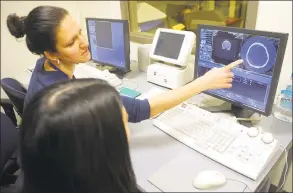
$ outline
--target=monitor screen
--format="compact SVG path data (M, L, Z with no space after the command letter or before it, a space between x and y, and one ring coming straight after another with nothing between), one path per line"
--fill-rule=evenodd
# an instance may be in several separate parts
M130 46L129 37L128 22L124 20L96 19L98 18L86 18L87 25L87 29L91 55L91 59L96 62L118 68L118 69L129 70L130 62Z
M267 32L263 34L247 29L244 32L240 29L235 30L236 28L214 27L211 28L204 26L198 29L198 43L199 43L196 56L196 65L195 76L199 77L203 75L213 67L222 67L238 59L243 59L244 63L232 69L234 76L232 84L232 88L224 89L209 90L204 93L206 93L244 107L266 114L268 110L268 106L272 106L273 101L271 96L276 90L277 83L273 81L278 81L278 79L282 63L282 60L277 61L277 56L282 54L281 59L284 55L284 49L279 49L285 47L280 35L278 36L274 33ZM278 71L274 72L275 68Z
M168 58L174 59L177 60L179 56L180 52L185 36L186 35L180 34L171 33L165 32L160 32L156 46L154 51L154 55L162 56Z

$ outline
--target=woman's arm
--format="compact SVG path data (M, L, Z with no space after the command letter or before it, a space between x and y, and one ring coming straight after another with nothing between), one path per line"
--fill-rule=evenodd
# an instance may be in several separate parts
M150 108L150 118L173 107L187 100L193 96L203 91L211 89L230 88L232 87L232 79L234 75L231 71L232 68L242 63L244 60L238 60L222 68L215 68L209 71L204 75L198 78L192 82L179 88L162 93L150 98L149 100Z

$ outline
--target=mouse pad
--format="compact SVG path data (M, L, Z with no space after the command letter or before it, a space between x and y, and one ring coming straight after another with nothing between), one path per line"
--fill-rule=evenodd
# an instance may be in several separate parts
M231 174L225 167L217 167L217 164L212 161L203 159L196 162L193 160L198 160L198 157L189 155L187 156L185 152L184 154L181 154L162 167L154 174L149 177L148 181L159 189L164 192L243 192L246 187L246 185L240 182L232 180L227 179L226 184L218 187L202 190L198 189L193 186L193 181L197 174L202 171L209 170L216 170L226 176L226 178L235 179L237 174L231 170ZM195 165L203 165L199 167Z

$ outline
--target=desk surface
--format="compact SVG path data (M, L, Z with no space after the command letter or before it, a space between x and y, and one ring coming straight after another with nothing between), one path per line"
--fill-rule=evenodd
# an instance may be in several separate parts
M259 180L254 181L208 158L174 139L152 125L152 120L147 120L140 123L133 124L129 124L131 130L130 151L133 165L139 187L146 192L161 192L160 190L148 181L148 178L178 155L188 157L194 160L195 164L202 169L208 169L212 163L214 167L213 169L221 172L228 178L240 181L246 184L249 188L245 188L245 192L257 191L261 183L265 179L280 157L282 153L282 149L279 150L276 155L267 166L258 179ZM263 131L270 132L284 147L288 147L292 145L292 128L291 124L280 121L273 116L270 116L262 119L258 126L262 128ZM137 67L132 67L133 71L127 74L126 78L130 80L130 83L136 82L138 91L145 92L156 85L146 82L146 73L140 72ZM16 78L25 85L28 85L28 77L29 73L25 72L23 77ZM126 79L122 84L128 84Z
M177 156L184 156L192 158L199 167L203 169L209 169L211 162L214 166L214 170L220 171L228 178L240 181L246 184L249 187L244 190L250 193L249 189L256 191L261 183L265 179L280 157L282 153L281 147L280 150L263 171L258 180L254 181L212 160L190 148L166 134L152 125L152 120L147 120L140 123L133 124L129 124L131 129L130 151L134 169L137 179L138 184L145 192L160 192L160 190L148 181L148 178L160 169L160 168L168 163ZM291 124L280 121L271 115L271 116L263 118L257 126L261 128L263 131L272 133L275 138L285 147L291 146L292 140L292 128ZM146 74L137 70L135 70L125 76L135 82L139 85L137 90L141 92L145 92L156 85L146 82Z

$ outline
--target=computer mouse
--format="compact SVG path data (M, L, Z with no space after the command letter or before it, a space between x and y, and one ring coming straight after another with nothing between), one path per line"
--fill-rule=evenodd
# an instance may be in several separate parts
M214 171L210 170L212 171L203 171L199 173L193 181L193 186L196 188L201 190L206 189L217 187L218 187L225 184L226 182L226 177L222 174L220 172Z

